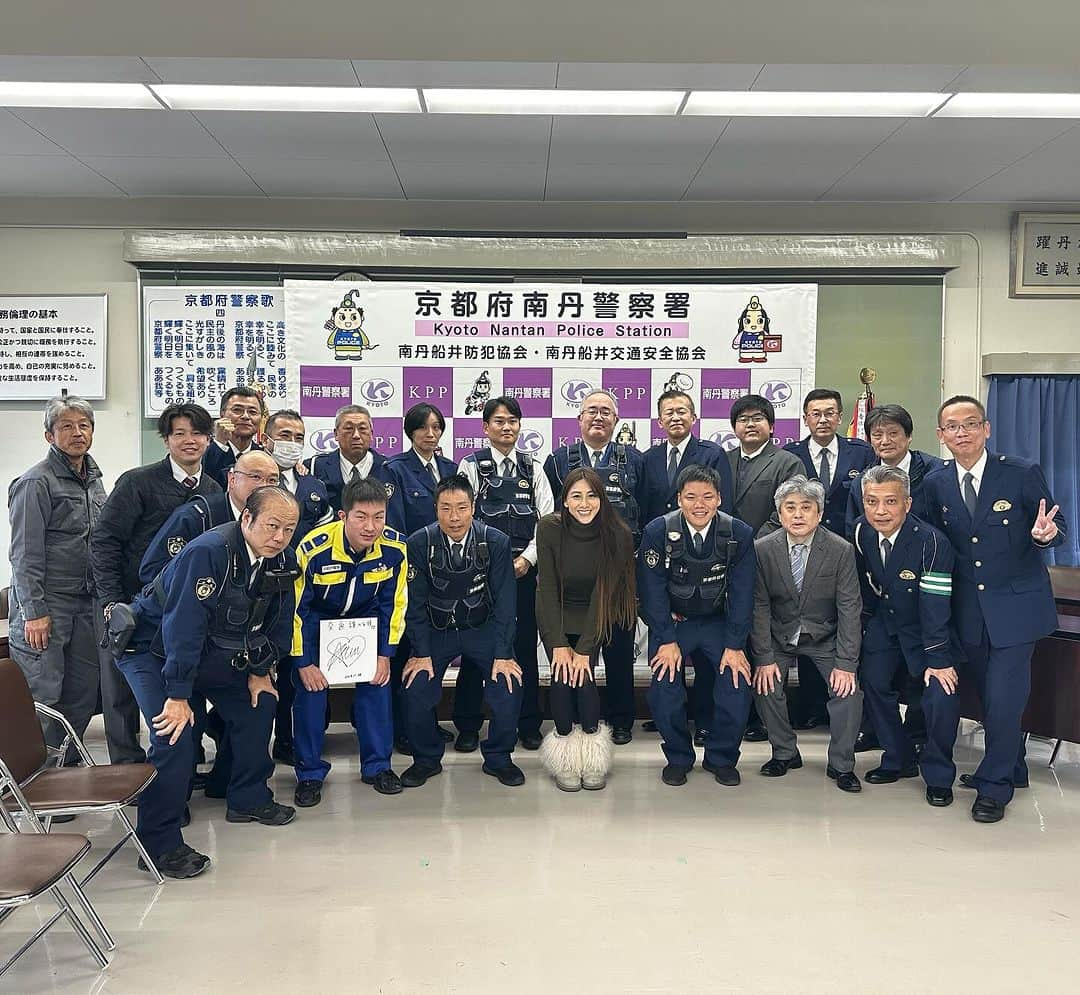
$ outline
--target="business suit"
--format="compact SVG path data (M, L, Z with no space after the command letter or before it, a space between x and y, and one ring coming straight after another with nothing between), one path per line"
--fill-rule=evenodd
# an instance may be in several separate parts
M741 447L726 452L731 477L734 483L734 500L728 510L735 517L749 525L755 534L766 534L779 528L775 505L775 492L781 483L805 471L803 465L798 457L769 440L757 455L748 461L743 461Z
M641 522L643 527L653 520L677 508L677 494L674 481L668 481L668 442L663 442L652 447L643 454L643 475L641 497ZM690 435L678 467L680 472L688 466L696 465L714 468L721 477L721 509L728 514L733 514L734 492L730 467L724 450L719 445Z
M223 490L227 489L228 483L228 473L235 465L237 457L231 444L227 444L224 450L214 439L208 447L203 460L203 471L219 484ZM263 451L264 447L253 441L245 452L254 452Z
M852 482L862 470L871 465L876 459L873 449L860 439L850 439L837 435L836 439L838 448L835 465L830 468L830 479L826 497L826 502L821 524L832 532L844 537L849 493ZM811 457L808 438L789 444L784 449L799 458L809 479L819 480L820 463L816 465Z
M336 449L334 452L318 454L303 461L311 475L322 482L325 487L330 505L335 513L341 510L341 497L344 486L341 465L340 453ZM386 462L386 458L373 450L369 450L372 456L371 476L381 479L379 472L380 467Z
M812 535L800 592L792 574L787 532L781 530L756 540L757 569L754 612L751 636L751 658L754 669L776 662L781 675L769 694L754 694L758 712L766 726L775 759L790 760L797 755L797 741L788 717L784 688L787 672L797 653L811 659L826 682L833 668L856 673L861 641L861 598L853 548L847 541L819 526ZM854 771L854 744L861 719L863 695L860 689L841 699L829 688L828 708L831 731L828 765L840 773Z
M926 475L931 471L943 465L944 461L939 457L916 450L910 450L911 460L908 473L912 505L910 513L923 521L927 521L928 509L923 484ZM845 535L851 541L853 537L856 520L864 514L862 491L862 471L852 481L849 491L848 507L846 512ZM881 460L876 458L868 466L880 465Z
M1035 642L1057 629L1055 602L1041 551L1065 542L1066 524L1060 512L1054 518L1058 531L1049 543L1039 546L1030 534L1042 499L1048 511L1054 503L1041 468L1031 461L987 452L973 516L963 499L955 461L949 460L926 476L925 485L930 522L946 534L956 554L953 588L953 613L967 663L963 673L974 681L984 708L985 752L974 778L978 793L1004 805L1011 800L1015 785L1027 785L1021 720L1030 690L1030 661Z

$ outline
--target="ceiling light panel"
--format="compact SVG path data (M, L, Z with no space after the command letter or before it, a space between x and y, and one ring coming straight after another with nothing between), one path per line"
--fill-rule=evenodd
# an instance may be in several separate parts
M139 109L160 109L160 104L143 84L134 83L12 82L0 81L0 106L9 107Z
M603 90L461 89L425 88L423 94L430 113L552 115L675 115L684 97L684 91L609 91Z
M682 115L744 116L753 117L783 116L794 117L926 117L949 98L949 94L908 92L784 92L762 91L693 91L689 96Z
M352 113L421 113L421 107L417 91L410 88L198 85L178 84L161 85L155 84L150 87L171 109L196 111L222 110L240 111Z
M957 93L935 113L934 117L997 118L1080 118L1080 93Z

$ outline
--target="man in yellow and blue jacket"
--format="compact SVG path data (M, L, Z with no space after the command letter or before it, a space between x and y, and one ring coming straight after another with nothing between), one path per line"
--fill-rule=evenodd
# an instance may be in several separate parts
M372 680L355 686L352 715L359 742L362 780L383 794L398 794L403 788L391 765L393 730L389 664L404 630L407 595L406 537L385 526L386 494L382 483L366 477L345 485L338 520L308 532L296 550L301 573L296 583L296 611L292 649L296 695L294 706L294 737L298 783L294 799L299 807L312 807L320 802L322 783L331 766L322 756L329 680L320 668L320 627L323 620L372 617L378 620L377 670Z

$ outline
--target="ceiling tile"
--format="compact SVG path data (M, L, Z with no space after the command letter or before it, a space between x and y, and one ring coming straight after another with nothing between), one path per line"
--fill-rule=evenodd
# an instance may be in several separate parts
M753 90L776 91L916 91L933 92L941 90L962 72L964 65L821 65L767 64L754 84Z
M378 115L377 120L394 162L407 161L422 163L524 163L546 161L551 123L550 117L498 115Z
M956 199L964 202L1073 203L1080 202L1076 163L1080 160L1080 125L1033 153L964 192Z
M681 197L694 172L696 165L656 165L636 163L601 164L553 164L549 166L545 199L549 201L675 201Z
M237 156L257 155L295 159L309 158L346 159L357 161L389 161L373 117L368 114L325 114L321 113L202 111L195 115L229 153Z
M46 156L0 156L0 196L122 196L124 192L70 156Z
M956 92L1019 92L1023 93L1080 92L1080 71L1053 67L1034 66L984 65L972 65L967 68L950 88Z
M354 71L364 86L463 87L553 87L555 83L555 64L522 62L416 61L375 61L353 60Z
M947 201L1071 127L1069 122L1040 120L1034 121L945 119L910 121L862 161L824 197L828 200L889 201L894 200L934 202Z
M358 85L349 60L315 59L234 58L192 58L164 57L145 60L164 83L275 85L306 85L351 86Z
M699 117L687 118L607 118L555 117L552 131L550 159L552 164L585 163L693 163L695 169L708 153L723 129L724 119Z
M655 63L640 64L624 63L564 63L559 64L558 84L560 88L611 89L682 89L741 90L748 89L761 69L761 64L677 64Z
M508 164L479 162L458 164L398 162L397 169L409 199L470 200L542 200L546 162Z
M147 156L83 156L85 163L106 176L132 196L262 196L262 192L235 162L227 158L171 158Z
M156 76L139 57L30 56L6 55L0 57L0 79L14 81L99 82L153 82Z
M173 156L226 156L226 154L189 112L142 110L18 109L17 116L75 155L135 156L140 155Z
M66 155L65 151L39 133L7 110L0 110L0 155Z
M300 197L402 199L402 188L393 169L388 160L381 163L325 159L293 159L261 157L238 157L238 161L270 197Z

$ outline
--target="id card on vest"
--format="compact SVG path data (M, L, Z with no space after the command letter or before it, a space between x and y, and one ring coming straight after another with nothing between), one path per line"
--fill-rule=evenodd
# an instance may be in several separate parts
M369 683L376 674L377 664L378 620L374 618L346 618L342 619L325 619L320 622L319 667L331 686L352 685L358 683Z

